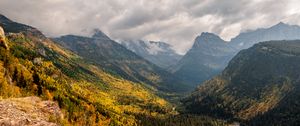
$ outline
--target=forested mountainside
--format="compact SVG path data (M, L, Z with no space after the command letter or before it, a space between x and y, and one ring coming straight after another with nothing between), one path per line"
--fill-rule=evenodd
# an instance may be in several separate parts
M0 124L9 124L17 122L17 124L31 124L35 122L52 125L141 125L145 126L178 125L204 126L209 125L215 126L236 124L247 125L300 125L299 110L298 110L300 91L299 81L300 73L300 40L283 40L263 42L256 44L250 48L241 51L229 62L227 67L218 75L213 77L225 67L229 59L238 49L212 33L204 33L196 39L193 47L179 63L180 67L176 68L174 75L150 62L111 39L101 31L96 31L92 37L87 37L72 35L68 35L52 39L47 38L38 29L12 21L4 16L0 15L0 107L7 109L0 109ZM194 79L205 79L213 78L205 82L179 103L177 97L181 97L188 91L192 89L193 83L184 73L192 73ZM27 116L16 116L12 120L12 109ZM275 27L285 28L283 23ZM194 66L194 70L182 66ZM197 76L198 72L204 72L204 74ZM30 114L37 114L36 118ZM56 113L52 113L55 108Z
M117 76L108 73L104 71L99 67L90 62L84 61L83 58L63 48L41 34L37 29L11 21L5 17L1 16L0 24L6 32L6 37L1 35L1 69L1 87L0 93L2 98L30 96L35 95L45 99L57 101L66 119L59 122L63 124L80 125L136 125L140 123L135 116L137 115L154 116L165 116L172 112L171 105L165 100L155 95L154 91L138 83L126 80Z
M59 45L46 37L38 30L29 26L14 22L1 15L0 24L6 33L0 28L0 82L0 90L1 104L11 103L15 104L13 98L26 97L18 99L18 102L24 103L24 106L18 103L19 107L14 109L21 109L25 111L31 111L31 108L39 112L37 104L28 102L31 98L27 96L37 96L45 100L52 101L58 104L62 117L56 117L59 115L49 115L49 117L41 117L42 121L50 121L49 125L53 123L57 125L152 125L182 125L186 124L191 125L226 125L226 121L213 118L207 116L189 115L182 115L177 112L174 104L157 95L157 91L154 87L124 78L105 70L96 62L92 60L88 60ZM33 123L30 115L22 117L20 124L26 123L27 124ZM15 120L8 119L3 123L11 123ZM0 112L6 113L8 108L4 110L0 110ZM0 117L7 118L6 114ZM40 119L38 114L36 119Z
M240 51L230 62L224 71L219 75L199 86L190 96L183 100L184 105L188 113L209 115L215 117L230 119L235 119L243 122L247 125L299 125L300 119L296 113L300 112L297 107L299 103L299 90L300 64L300 42L298 39L293 41L272 41L259 43L248 49Z
M228 1L214 0L107 0L0 0L0 126L300 126L300 0L232 0Z
M149 41L137 40L122 40L121 43L123 46L132 51L138 55L144 58L162 68L167 69L171 66L176 64L182 57L182 55L179 55L176 51L172 49L172 46L164 42Z
M135 82L144 83L152 86L156 88L161 91L172 93L181 92L181 93L189 91L188 85L165 70L148 61L137 55L133 52L127 49L123 46L116 42L112 40L104 34L98 30L93 37L86 37L70 35L63 36L59 38L55 38L54 41L55 41L64 47L71 50L82 57L87 61L93 62L97 66L110 73Z

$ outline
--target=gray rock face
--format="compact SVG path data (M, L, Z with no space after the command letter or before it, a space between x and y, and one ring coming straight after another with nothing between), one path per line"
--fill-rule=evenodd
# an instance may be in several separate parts
M175 52L171 47L172 46L168 44L163 42L146 41L138 40L129 40L125 41L122 41L121 44L138 55L155 64L165 69L176 63L180 60L182 56Z
M201 35L196 38L193 46L192 47L186 54L172 69L175 75L176 75L184 80L188 83L195 87L204 81L209 79L224 69L228 62L231 58L231 56L234 52L234 48L230 46L227 42L223 40L218 36L214 34L210 33L202 33Z

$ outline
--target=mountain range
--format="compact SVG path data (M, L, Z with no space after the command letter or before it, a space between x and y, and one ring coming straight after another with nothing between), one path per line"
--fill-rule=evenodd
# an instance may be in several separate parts
M240 34L232 39L228 42L223 40L218 36L212 33L203 33L195 39L194 45L192 47L183 57L178 63L171 68L171 71L178 77L182 79L193 87L204 82L217 75L226 67L228 62L240 51L248 48L259 42L265 41L276 40L291 40L300 39L300 27L296 25L289 25L281 22L269 28L259 29L251 31L247 31Z
M82 57L86 60L94 63L105 71L131 81L136 82L147 84L156 88L162 91L173 93L176 92L183 92L187 91L188 87L182 81L163 69L148 61L129 50L120 44L109 38L109 37L99 30L98 29L92 37L85 37L81 36L69 35L62 36L58 38L54 38L53 40L62 46L74 52L78 55Z
M176 53L168 43L161 42L134 40L115 41L100 30L95 30L93 36L66 35L54 38L49 38L36 28L23 24L15 22L0 14L0 125L16 124L21 125L31 124L76 125L123 125L134 126L141 125L146 126L209 125L213 126L244 125L300 125L299 108L300 88L299 84L300 80L300 39L300 26L279 23L269 28L260 29L244 32L229 41L224 41L216 34L205 32L195 38L192 48L183 56ZM17 116L13 114L23 113Z
M8 123L18 122L22 125L34 123L32 118L38 119L42 118L57 125L140 125L155 122L147 118L153 118L159 120L160 118L172 116L177 112L171 108L175 105L162 97L182 91L185 87L177 90L172 89L171 84L180 83L175 79L177 81L170 83L165 83L171 75L157 66L135 54L121 45L108 38L106 35L99 31L96 32L93 37L84 37L71 35L59 38L64 41L55 42L45 36L37 29L30 26L15 22L0 14L0 98L1 104L6 102L11 103L15 103L12 98L18 97L37 96L44 100L55 101L49 103L57 105L62 113L59 117L54 116L48 117L43 117L42 113L38 115L30 115L30 109L25 107L30 107L35 105L23 100L29 98L20 98L17 103L24 103L17 106L10 105L10 108L19 112L25 111L23 118L10 118L6 120L7 117L11 117L10 110L4 109L0 109L0 124L6 125ZM52 105L48 105L50 110ZM72 46L74 43L77 47ZM44 110L37 110L38 112Z
M250 47L259 42L274 40L293 40L300 39L299 34L300 36L300 26L296 25L291 25L281 22L277 24L268 28L261 28L253 31L249 31L242 33L235 37L236 38L231 39L230 44L237 49L236 53L237 52L243 49L246 49Z

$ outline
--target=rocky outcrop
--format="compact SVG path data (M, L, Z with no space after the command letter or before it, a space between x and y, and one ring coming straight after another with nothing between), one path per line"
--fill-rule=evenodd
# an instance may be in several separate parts
M6 36L5 35L4 31L2 27L0 27L0 37Z
M23 98L15 98L0 100L0 125L9 126L22 126L26 125L35 126L56 126L60 125L58 123L63 117L59 107L56 102L50 101L42 101L40 98L36 97L27 97Z
M0 46L6 48L4 49L8 49L8 46L5 40L5 33L2 27L0 25Z

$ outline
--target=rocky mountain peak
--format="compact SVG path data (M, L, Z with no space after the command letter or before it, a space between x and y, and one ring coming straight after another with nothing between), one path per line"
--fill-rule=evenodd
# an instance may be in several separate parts
M200 36L198 37L211 38L219 38L219 36L213 33L207 32L202 32Z
M217 45L222 44L222 45L225 44L225 41L221 39L218 35L212 34L214 33L203 32L202 34L195 39L195 44L194 42L193 48L205 47L205 45L209 46L213 46L217 44Z
M282 22L279 22L279 23L271 27L274 27L272 28L277 27L281 28L284 27L289 26L289 25Z
M106 39L110 40L110 38L104 33L100 30L99 29L95 29L94 32L93 36L92 37L92 38L101 39Z

